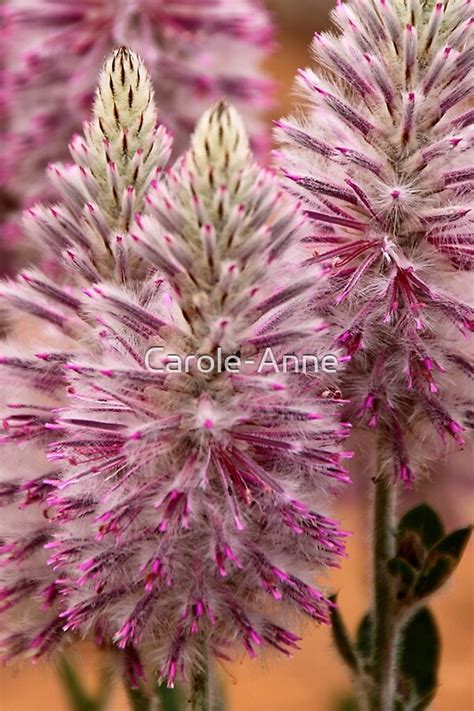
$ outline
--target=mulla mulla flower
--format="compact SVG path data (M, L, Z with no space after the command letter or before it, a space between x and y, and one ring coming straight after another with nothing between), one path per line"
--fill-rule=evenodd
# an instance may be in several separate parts
M410 0L355 1L338 4L332 16L340 34L316 34L312 51L320 69L300 71L298 83L309 108L304 116L278 122L278 135L285 147L279 155L291 191L303 197L314 228L308 242L315 249L308 261L322 265L328 272L325 315L334 325L338 343L352 356L344 381L344 395L351 399L349 420L380 431L388 447L387 455L393 475L410 484L424 467L432 449L431 432L439 434L443 443L452 438L462 445L466 428L472 426L472 366L468 337L473 325L472 296L473 219L472 208L473 166L472 53L472 3L459 0L441 2Z
M17 284L4 282L1 286L2 314L6 314L8 337L2 348L0 417L3 425L1 440L4 456L0 476L0 501L2 508L0 531L0 551L4 564L0 569L0 596L2 616L2 646L7 657L30 651L32 655L41 654L64 637L62 620L58 617L59 577L46 563L48 555L46 538L52 539L56 519L49 516L47 500L58 467L47 459L48 424L54 420L54 410L67 402L66 384L59 368L62 352L70 353L79 348L82 340L91 329L88 321L74 316L82 304L75 293L83 286L106 278L111 282L124 278L125 247L124 236L136 210L143 206L145 189L160 173L170 154L171 140L165 129L158 126L150 78L140 58L129 50L120 49L108 59L100 77L92 122L85 124L85 137L74 136L70 148L76 163L50 165L49 174L62 198L62 202L48 206L38 204L24 215L26 229L50 262L62 264L61 279L67 279L61 287L38 271L23 271ZM134 265L134 279L142 276L137 259Z
M137 78L137 57L122 49L109 58L99 86L94 121L73 144L74 166L54 166L51 172L63 194L62 204L32 209L26 223L47 250L62 252L66 267L63 284L54 284L39 271L25 273L2 291L9 308L44 322L63 336L65 342L30 359L7 354L2 359L3 378L18 379L32 392L13 404L24 420L11 419L5 440L38 441L54 474L40 469L35 490L48 512L46 563L60 592L53 620L31 642L38 655L55 645L57 630L93 636L124 651L134 676L141 674L141 663L172 685L176 677L202 678L209 656L228 657L231 648L241 646L253 657L259 647L271 646L287 654L297 646L298 636L286 626L300 614L322 623L328 622L331 604L312 581L313 571L335 566L344 549L344 534L324 510L345 476L340 445L349 428L337 418L341 402L332 396L323 375L296 372L305 353L324 352L325 323L314 313L314 288L325 280L318 264L302 264L307 223L296 200L283 192L273 172L259 168L252 159L243 123L234 109L221 102L204 114L194 134L189 151L168 172L159 169L168 143L154 131L150 104L129 108L128 96ZM35 393L48 375L58 393L55 405L35 405ZM219 352L225 359L225 367L198 368L199 355L210 359ZM13 635L4 644L18 643L13 651L26 651L28 645ZM144 125L149 126L145 146L134 138ZM292 369L276 367L290 351ZM188 365L183 370L167 367L178 357ZM146 164L154 156L154 170Z
M73 133L79 130L90 109L97 74L105 56L116 46L129 45L144 58L154 81L161 113L160 120L176 135L175 150L182 151L197 119L211 101L225 95L236 102L247 117L254 139L264 152L268 147L268 138L257 115L270 102L271 84L260 72L259 64L271 46L271 24L258 0L212 0L200 3L177 0L86 0L73 6L68 0L31 2L23 0L12 0L4 6L4 34L9 37L5 59L3 102L5 109L5 128L1 138L9 149L3 152L2 189L7 202L25 209L40 199L54 199L57 195L45 179L45 169L48 162L66 159L65 150Z
M136 212L143 208L146 192L152 182L159 176L170 155L172 140L165 128L157 125L158 117L154 102L151 81L142 61L135 53L123 48L111 54L104 67L96 95L93 120L84 125L84 136L75 133L68 148L75 163L53 163L48 166L48 179L62 199L61 203L38 204L23 213L23 223L32 240L51 261L59 261L69 280L68 287L73 283L73 274L92 283L103 278L122 280L126 278L125 265L132 270L134 280L143 276L138 264L126 257L129 248L124 239ZM46 288L40 277L37 281L29 272L22 275L21 280L40 292ZM29 298L31 313L35 315L37 299ZM24 310L28 311L25 300Z

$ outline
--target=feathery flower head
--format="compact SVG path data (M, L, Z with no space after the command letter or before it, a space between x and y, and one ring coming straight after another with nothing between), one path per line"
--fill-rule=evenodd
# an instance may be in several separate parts
M118 275L124 264L126 246L123 239L136 212L143 208L145 191L159 174L169 158L172 140L163 126L157 127L157 112L154 104L151 80L140 58L128 49L122 48L113 53L106 62L99 78L92 121L84 125L84 136L74 135L69 148L75 163L69 164L51 164L48 169L48 175L62 201L51 206L36 205L24 213L25 228L44 253L45 246L52 260L60 258L65 269L71 271L71 263L87 282Z
M356 0L338 4L332 16L341 33L316 34L312 49L320 70L307 69L299 73L298 84L309 107L305 117L278 122L278 134L284 145L280 155L290 190L303 198L314 226L312 238L315 249L311 261L328 268L327 317L333 321L338 341L353 358L345 374L344 395L351 398L350 420L385 430L393 446L395 475L410 483L432 447L429 434L435 429L444 443L447 434L462 444L464 428L472 425L472 390L468 385L473 372L467 335L472 329L472 263L473 109L469 104L473 88L472 3L465 0L428 1L408 0Z
M47 0L10 0L5 7L5 35L8 39L3 97L6 120L3 140L8 148L5 152L2 183L4 192L20 203L20 208L26 208L39 199L49 199L57 197L44 180L44 170L48 162L66 159L65 149L73 133L80 130L82 122L89 114L97 73L106 55L116 46L129 45L145 60L155 85L162 123L175 133L175 150L183 150L197 119L211 101L225 95L235 101L247 118L254 139L266 152L269 140L257 115L269 103L272 84L261 75L259 64L271 46L272 27L258 0L208 0L204 3L169 0L85 0L73 8L68 0L51 3Z
M324 378L260 367L262 354L271 348L278 363L289 350L296 360L323 347L324 324L314 314L314 293L323 276L318 265L302 264L301 240L308 232L299 204L281 189L273 172L259 168L252 158L242 121L234 109L221 102L205 113L197 127L189 150L172 169L158 174L149 184L142 212L135 212L119 252L95 249L110 242L96 229L85 246L74 229L57 227L54 235L47 231L41 212L31 216L31 227L47 238L48 249L71 238L75 256L64 285L55 287L38 272L5 290L5 300L13 307L45 320L69 339L67 346L40 353L37 359L2 358L4 372L34 389L41 383L37 370L59 380L58 406L50 408L43 430L48 461L58 473L47 480L46 502L51 513L48 563L61 587L61 609L51 624L60 620L63 630L95 635L122 648L139 673L139 656L171 684L198 662L203 644L211 654L226 657L231 646L242 645L251 656L259 646L270 645L288 654L298 640L281 622L300 612L319 622L328 622L330 602L309 581L314 570L335 565L343 550L344 535L324 511L339 482L347 480L339 444L349 429L336 418L340 401L327 395ZM85 192L94 182L96 203L109 219L121 220L99 150L83 152L75 185ZM241 368L199 367L192 357L188 369L175 372L164 367L175 356L215 356L241 358ZM87 212L88 194L80 211L77 190L63 190L65 202L55 212L71 211L80 221ZM113 137L105 122L105 139L120 147L124 131L118 128ZM23 289L41 293L35 313ZM162 349L153 365L146 360L151 348ZM106 63L107 71L117 71L118 54ZM115 114L114 103L102 97L105 112Z
M46 501L48 494L55 490L53 482L58 476L57 466L47 459L45 448L48 439L46 426L51 419L51 411L66 400L61 395L62 375L50 367L48 371L34 355L38 350L38 342L54 350L64 343L64 338L53 332L51 327L35 324L31 319L24 323L23 333L10 333L9 340L2 343L0 383L1 387L0 417L2 424L0 439L2 455L0 469L0 503L1 511L0 534L0 606L1 632L0 647L5 661L18 655L37 656L64 639L63 624L58 616L61 593L61 580L47 563L49 556L47 545L51 540L54 527ZM28 378L23 377L27 368Z
M1 415L4 432L1 440L5 457L1 475L2 524L0 530L5 562L0 580L0 596L3 601L3 647L7 658L25 652L38 656L64 639L63 621L58 615L62 588L60 576L46 562L49 557L44 538L47 531L50 545L54 536L55 522L47 502L58 476L55 463L47 459L45 448L51 436L56 409L67 403L67 385L61 370L64 359L80 347L82 340L92 339L93 329L89 321L75 316L80 310L79 290L104 278L114 281L123 278L122 266L126 258L122 232L142 205L145 185L156 176L169 157L171 141L164 128L156 128L156 112L150 78L139 57L123 47L111 55L101 72L92 121L85 125L85 138L75 136L70 147L76 163L72 165L57 164L51 167L48 177L55 181L63 201L48 208L38 205L25 215L26 227L51 263L62 260L61 280L58 284L38 270L23 271L17 283L2 284L2 303L14 316L8 341L2 347L2 384ZM140 279L140 271L136 269L133 276ZM130 87L135 91L130 101Z

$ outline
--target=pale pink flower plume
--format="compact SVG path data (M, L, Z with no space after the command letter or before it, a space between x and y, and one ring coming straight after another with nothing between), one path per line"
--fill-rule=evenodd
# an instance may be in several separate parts
M12 245L14 226L21 214L14 210L30 207L36 200L57 197L45 179L44 171L48 163L67 158L66 148L74 132L79 131L90 110L95 88L96 77L106 55L116 46L129 45L143 57L153 78L160 110L160 119L175 135L175 150L180 151L186 146L195 122L210 102L223 96L231 99L244 115L256 147L264 154L268 148L268 134L261 121L261 112L271 103L272 83L263 76L260 65L272 46L272 29L269 18L258 0L208 0L204 2L175 0L86 0L76 3L65 0L11 0L2 7L3 25L0 29L4 52L0 109L3 116L1 186L7 209L14 213L1 228L0 238L5 252L13 255L21 249L21 244Z
M468 337L473 327L472 295L473 233L472 191L473 183L473 87L472 2L461 0L442 2L410 0L356 0L338 4L332 16L339 33L316 34L312 48L318 68L299 72L298 87L307 107L304 115L279 122L278 135L284 147L278 158L284 168L290 190L303 198L313 226L307 245L315 247L309 263L322 265L330 274L325 299L320 306L333 325L338 342L352 358L343 383L343 394L352 401L347 415L352 422L386 433L393 452L393 474L408 484L423 472L420 468L451 438L462 446L465 432L473 423L472 350Z
M110 57L101 76L93 120L72 144L75 165L54 165L50 173L63 199L50 210L38 205L25 217L30 233L64 261L64 283L55 283L38 270L21 273L17 281L3 287L3 300L14 314L27 314L63 342L34 355L14 351L14 342L2 358L1 377L7 384L3 465L6 508L4 608L12 615L27 580L31 613L3 642L7 654L48 652L71 631L116 645L127 655L131 676L141 675L141 663L171 684L202 661L202 648L225 659L236 645L252 655L267 645L287 654L297 647L298 636L287 628L300 615L327 624L332 605L313 581L313 573L339 564L345 535L325 512L334 493L346 479L340 446L349 428L337 419L341 401L331 396L323 377L256 367L269 346L279 361L288 348L297 360L306 352L324 352L326 326L314 312L314 294L325 279L318 265L302 264L307 223L297 202L283 191L272 171L262 169L253 161L241 117L222 101L205 113L195 130L189 151L169 170L162 170L171 146L165 130L157 129L152 90L144 66L135 54L121 48ZM163 347L163 363L173 354L241 354L241 371L163 373L146 367L145 354L152 345ZM10 453L15 444L38 450L39 464L36 473L15 468ZM38 514L29 518L28 538L18 534L25 492ZM51 605L47 623L33 614L50 589ZM21 381L22 388L12 404L10 390Z

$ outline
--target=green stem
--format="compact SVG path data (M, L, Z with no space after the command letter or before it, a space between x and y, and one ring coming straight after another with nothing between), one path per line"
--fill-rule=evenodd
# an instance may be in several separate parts
M81 679L77 672L72 658L65 655L59 658L58 669L63 686L67 695L68 705L71 711L104 711L112 688L112 677L109 669L104 667L101 676L100 686L95 696L91 696L85 689Z
M190 705L191 711L212 711L211 702L211 686L210 673L209 656L206 647L202 644L200 658L193 669L191 677L191 688Z
M181 689L178 685L173 688L167 688L166 684L161 684L156 687L155 693L155 697L157 701L157 708L161 711L183 711L185 704L181 691Z
M337 607L331 610L331 627L332 637L338 652L342 659L355 677L359 674L359 660L352 644L343 618ZM336 603L337 599L337 595L333 595L328 598L331 602Z
M371 663L371 684L369 694L369 711L393 711L396 681L396 659L398 628L395 611L395 601L392 580L387 568L387 563L395 554L395 538L394 534L395 522L396 487L388 481L389 473L387 467L391 457L384 439L381 435L378 447L378 475L375 492L373 522L373 567L374 589L373 618L373 653Z
M145 691L140 688L133 688L126 683L125 682L125 687L130 707L134 711L150 711L151 707L151 700L145 692Z

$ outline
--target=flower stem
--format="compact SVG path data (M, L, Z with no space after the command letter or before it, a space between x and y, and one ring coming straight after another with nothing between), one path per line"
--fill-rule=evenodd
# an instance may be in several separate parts
M112 688L113 679L111 671L107 664L102 670L98 689L94 696L90 695L83 686L83 682L80 675L77 670L77 665L72 654L68 652L68 655L62 655L58 661L58 669L63 686L67 696L68 705L71 711L104 711L108 703Z
M388 481L388 473L387 468L390 461L390 454L383 436L380 436L378 448L378 475L375 487L373 522L373 569L374 591L373 616L373 648L371 664L371 687L369 693L369 711L393 711L396 682L396 652L398 631L395 610L395 603L392 580L387 568L387 563L395 554L395 538L394 534L395 520L396 486Z
M138 688L132 688L130 685L126 684L126 690L130 707L132 711L150 711L151 706L151 700L142 689Z
M191 711L212 711L211 702L211 685L209 657L207 650L202 644L202 652L192 671L191 678L191 688L190 705Z

